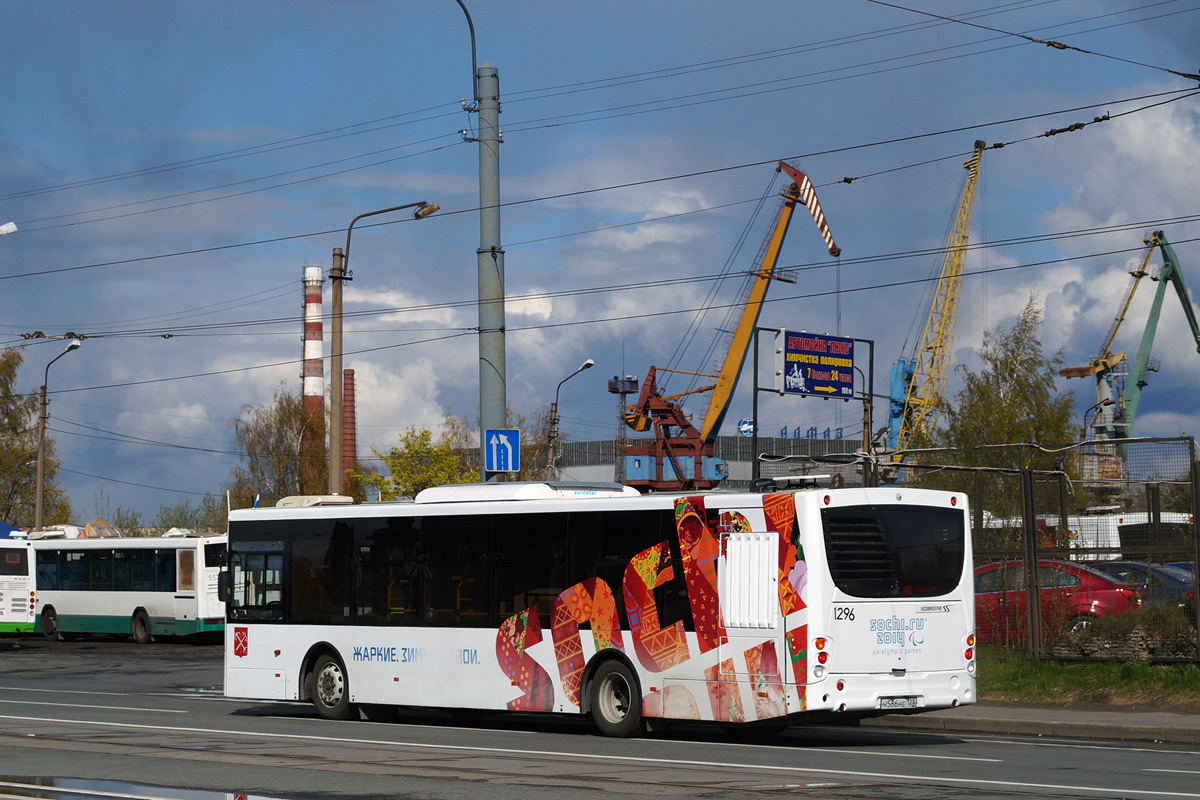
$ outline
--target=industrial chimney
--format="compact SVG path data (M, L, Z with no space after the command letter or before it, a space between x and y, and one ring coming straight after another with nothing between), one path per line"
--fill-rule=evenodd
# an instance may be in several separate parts
M302 395L303 408L308 420L323 421L324 412L323 327L322 323L323 303L322 285L324 279L323 268L316 266L306 266L303 271L304 301ZM305 427L301 447L306 450L314 444L315 430Z
M355 469L357 465L356 412L356 395L354 373L354 369L343 369L342 435L342 463L343 475L347 471Z

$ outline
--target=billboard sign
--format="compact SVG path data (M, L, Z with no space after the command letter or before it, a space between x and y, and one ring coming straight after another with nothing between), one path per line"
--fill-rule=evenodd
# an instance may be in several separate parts
M854 342L852 338L781 330L776 333L775 367L775 389L780 395L793 394L852 399L855 395Z

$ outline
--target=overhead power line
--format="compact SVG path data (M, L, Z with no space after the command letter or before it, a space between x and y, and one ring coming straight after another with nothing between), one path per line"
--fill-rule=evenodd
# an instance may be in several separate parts
M139 336L167 337L205 335L214 335L213 331L230 331L226 335L256 335L245 328L287 324L289 330L261 332L266 335L296 335L294 314L286 317L249 319L166 328L88 332L86 328L60 335L47 335L40 331L21 335L26 340L74 338L88 339ZM1200 214L1140 221L968 243L965 247L968 251L996 249L1146 229L1200 222ZM729 276L728 264L716 272L559 290L507 295L510 302L537 301L652 289L709 282L718 283ZM475 307L476 298L458 300L415 304L407 306L389 306L345 313L344 317L354 320L380 316ZM940 254L944 248L931 247L842 258L840 262L844 268L927 257ZM475 329L458 326L439 326L434 328L356 329L355 333L405 332L468 332ZM830 268L831 262L825 260L777 267L781 274Z
M1164 67L1066 44L1056 40L1044 40L1025 34L1008 31L968 21L964 19L940 15L880 0L866 0L871 3L941 20L1023 39L1032 43L1044 45L1059 50L1070 50L1147 68L1171 74L1188 79L1200 81L1200 74L1184 72Z
M730 172L791 160L813 158L972 131L1063 114L1074 113L1149 99L1175 96L1175 100L1195 96L1193 90L1171 90L1122 99L1102 102L945 129L799 154L788 155L734 165L548 195L502 202L500 206L504 208L558 200L599 193ZM99 262L90 264L30 271L0 276L0 281L147 262L153 260L201 254L334 234L343 235L344 231L339 228L202 248ZM474 213L479 210L475 208L444 210L437 215L438 219L459 214ZM381 223L377 226L403 224L412 220L403 219Z
M298 365L304 361L300 358L262 364L196 373L107 384L52 390L50 394L59 395L113 388L121 388L240 373L270 368ZM697 308L684 308L620 315L603 318L513 326L509 326L508 331L512 333L589 325L606 324L694 313ZM1051 259L973 271L964 274L964 278L969 278L1087 260L1097 258L1143 252L1144 246L1121 248L1070 257ZM938 276L925 276L918 278L899 280L841 289L775 297L764 300L764 304L770 304L830 296L839 293L850 294L909 286L936 281ZM455 332L447 335L356 350L345 355L355 355L447 340L474 333L470 330ZM1176 245L1200 241L1200 237L1174 241ZM710 308L727 308L729 304Z

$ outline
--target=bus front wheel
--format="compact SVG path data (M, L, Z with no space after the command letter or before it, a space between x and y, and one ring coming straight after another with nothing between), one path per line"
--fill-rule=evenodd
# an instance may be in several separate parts
M59 635L59 627L56 611L52 608L46 608L43 612L41 618L41 630L44 637L49 640L57 640Z
M628 737L639 731L642 723L641 698L637 680L627 666L619 661L613 660L600 665L589 684L590 708L593 720L602 734L614 737Z
M343 667L336 658L328 654L323 654L316 659L312 682L312 701L319 715L325 719L344 720L350 719L352 712L349 696L348 681Z
M151 640L150 625L149 620L145 612L140 609L134 613L131 622L131 633L133 641L138 644L148 644Z

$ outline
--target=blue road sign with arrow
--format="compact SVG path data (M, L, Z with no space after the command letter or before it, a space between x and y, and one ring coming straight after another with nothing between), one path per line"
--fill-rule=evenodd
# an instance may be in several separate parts
M485 451L485 463L484 468L486 472L518 472L520 468L520 433L518 429L488 429L484 431Z

